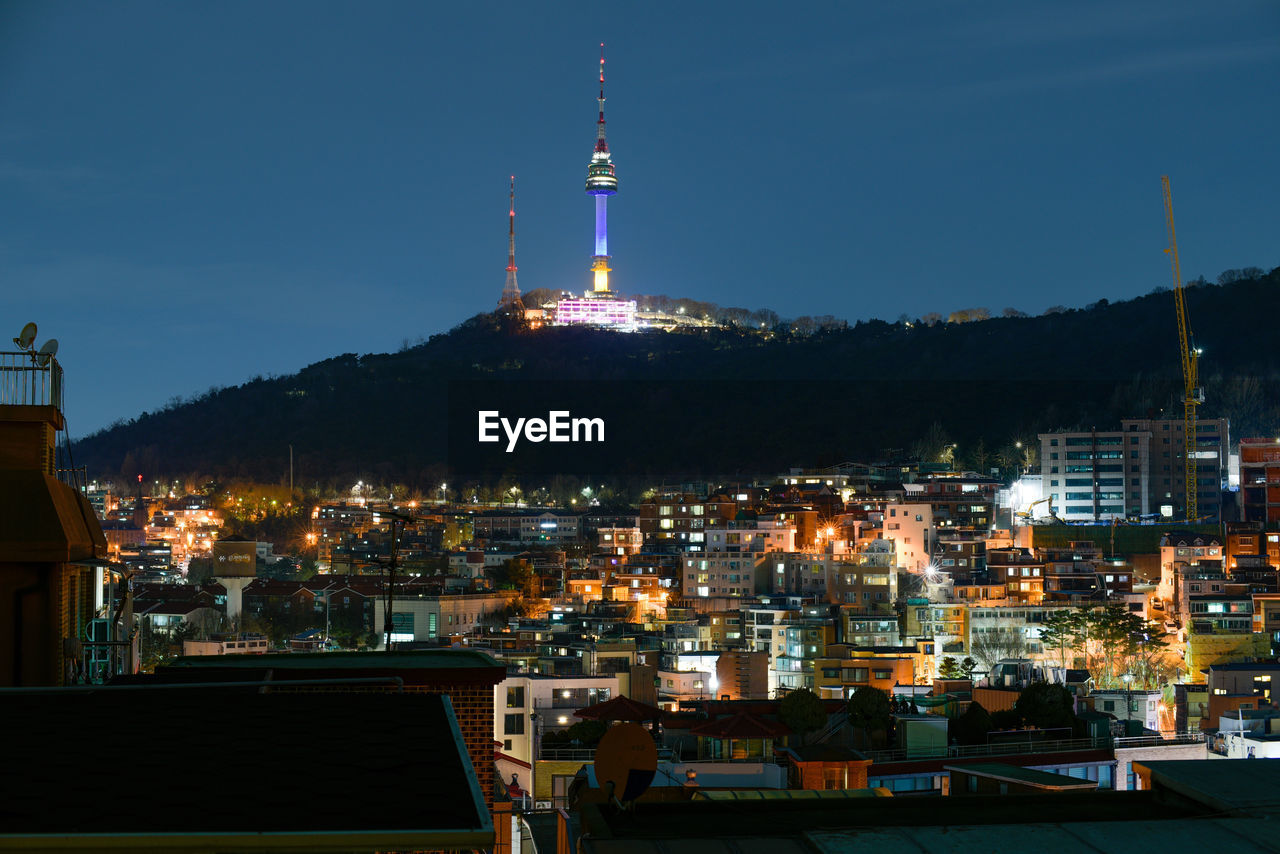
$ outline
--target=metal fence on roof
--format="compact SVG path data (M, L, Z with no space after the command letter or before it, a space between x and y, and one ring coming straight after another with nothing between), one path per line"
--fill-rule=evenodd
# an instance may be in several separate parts
M55 358L27 352L0 352L0 405L52 405L63 411L63 370Z

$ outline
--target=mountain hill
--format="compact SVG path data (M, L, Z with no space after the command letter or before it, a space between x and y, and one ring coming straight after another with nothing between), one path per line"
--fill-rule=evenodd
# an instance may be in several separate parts
M341 483L364 477L417 485L562 473L603 478L729 476L784 471L787 467L940 453L952 442L959 461L984 470L1016 440L1034 443L1036 431L1067 427L1114 428L1121 417L1180 417L1181 380L1172 293L1162 290L1132 300L1030 317L1006 317L960 323L869 322L799 336L780 326L771 334L732 328L625 334L578 328L512 330L496 315L480 315L424 344L392 354L339 355L287 376L255 379L113 425L76 443L74 457L96 475L246 478L275 483L286 477L292 444L298 484ZM1207 398L1201 417L1230 417L1232 436L1280 434L1280 350L1273 337L1280 312L1279 268L1224 285L1194 284L1186 292ZM474 439L477 407L544 413L558 401L576 411L608 411L612 432L607 454L560 454L527 466L514 455L481 458L459 450Z

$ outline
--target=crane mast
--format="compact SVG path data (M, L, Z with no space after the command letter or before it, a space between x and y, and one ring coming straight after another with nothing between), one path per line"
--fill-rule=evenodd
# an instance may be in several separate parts
M1178 327L1179 349L1184 385L1184 482L1186 518L1189 523L1198 519L1197 436L1197 408L1204 400L1203 390L1198 383L1198 360L1201 350L1194 346L1188 318L1178 256L1169 176L1162 176L1163 195L1169 241L1169 245L1164 251L1171 256L1175 303Z

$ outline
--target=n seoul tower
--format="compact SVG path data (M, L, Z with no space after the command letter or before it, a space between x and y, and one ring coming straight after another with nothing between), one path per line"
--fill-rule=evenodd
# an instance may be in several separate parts
M599 110L597 125L597 138L589 166L586 182L586 192L595 197L595 248L592 266L594 295L610 296L607 237L607 198L617 192L617 181L606 139L604 79L604 46L602 42L599 75L600 89L598 98Z
M509 200L509 261L506 271L506 279L499 305L518 308L521 301L521 294L517 282L517 268L515 262L514 213L514 176L511 177Z

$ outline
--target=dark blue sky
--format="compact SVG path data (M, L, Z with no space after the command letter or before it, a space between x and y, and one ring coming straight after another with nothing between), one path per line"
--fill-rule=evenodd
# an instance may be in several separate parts
M582 187L593 140L597 43L608 42L609 135L621 186L609 209L615 287L797 314L889 319L977 306L1028 310L1130 297L1169 283L1159 175L1172 174L1183 271L1188 278L1233 267L1279 265L1280 5L1274 2L864 3L322 3L36 3L0 4L0 315L15 333L27 319L61 340L73 437L212 386L293 370L340 352L386 352L493 307L504 283L507 175L517 174L520 286L587 288L593 208Z

